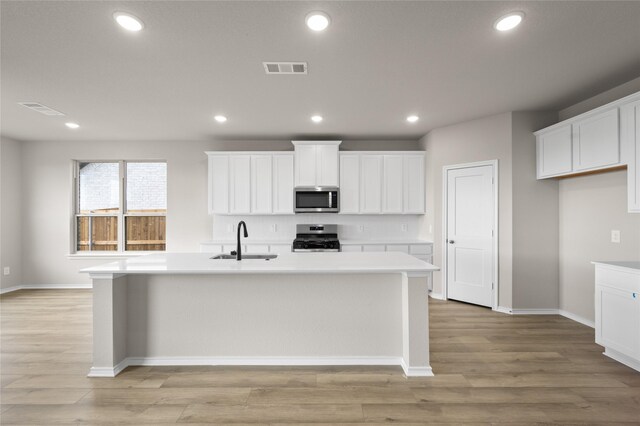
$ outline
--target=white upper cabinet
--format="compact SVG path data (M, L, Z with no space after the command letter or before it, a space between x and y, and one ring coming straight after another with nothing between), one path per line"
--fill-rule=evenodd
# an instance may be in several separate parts
M293 153L253 152L207 152L209 169L209 214L293 214L293 193L294 171Z
M619 109L618 105L609 104L536 132L537 164L537 178L541 179L575 174L621 166L623 163L621 159L621 145L619 121Z
M278 214L293 214L293 199L294 177L294 158L293 154L275 154L273 158L273 213Z
M567 124L547 133L539 135L537 139L537 175L538 179L560 175L572 172L572 128L570 124Z
M272 213L272 155L253 155L251 158L251 213L260 214L268 214Z
M619 130L618 109L615 108L608 111L603 112L575 122L573 125L573 171L585 171L620 164L620 145Z
M340 195L339 199L340 209L340 213L347 214L355 214L359 213L360 203L360 156L357 154L340 154Z
M640 212L640 91L623 98L536 132L537 160L537 179L577 174L606 169L627 167L628 185L628 212Z
M229 158L230 163L229 184L230 195L229 200L230 204L229 213L234 214L245 214L251 212L251 157L247 155L231 155Z
M628 211L634 213L640 213L640 95L638 99L623 105L620 110L622 153L623 162L627 163L628 193Z
M404 175L403 169L404 167L404 159L402 155L384 155L383 183L383 202L382 209L383 213L394 214L399 214L403 213L404 205L403 201L404 193L403 185Z
M361 156L360 163L361 172L360 177L360 213L382 213L383 159L383 155L374 155L366 154Z
M421 214L425 213L425 153L406 151L361 152L341 152L340 157L340 213L345 214Z
M295 187L311 187L318 186L337 187L339 183L339 145L342 141L293 141L295 149Z
M229 214L229 156L225 155L208 156L208 188L209 186L208 209L210 214Z
M425 213L425 155L421 153L419 154L408 154L404 156L404 195L403 212L409 214L421 214Z

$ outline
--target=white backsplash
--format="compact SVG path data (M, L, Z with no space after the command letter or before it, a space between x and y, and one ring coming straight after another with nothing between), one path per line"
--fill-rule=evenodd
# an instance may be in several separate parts
M326 214L302 214L281 216L277 215L267 215L263 216L243 215L236 216L218 215L213 216L213 241L232 240L236 239L236 227L239 221L243 220L246 222L250 240L262 240L291 241L295 238L296 230L296 224L338 224L338 238L345 240L381 240L418 239L420 215L344 215L328 213Z

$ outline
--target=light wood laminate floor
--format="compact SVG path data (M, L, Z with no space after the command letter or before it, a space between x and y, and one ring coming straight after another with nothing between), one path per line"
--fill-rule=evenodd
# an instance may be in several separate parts
M603 356L602 349L594 343L594 330L560 316L509 316L478 307L452 302L430 301L431 356L435 377L406 379L399 367L146 367L129 368L115 378L86 378L91 362L91 290L33 290L15 292L1 296L1 424L47 425L69 423L155 425L170 423L209 424L243 423L248 424L310 423L319 424L367 423L422 424L428 423L595 424L640 424L640 374Z

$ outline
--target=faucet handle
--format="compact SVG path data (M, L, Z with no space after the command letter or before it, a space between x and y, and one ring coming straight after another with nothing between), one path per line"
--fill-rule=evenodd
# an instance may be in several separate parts
M230 252L230 254L236 256L237 255L237 251L234 250Z

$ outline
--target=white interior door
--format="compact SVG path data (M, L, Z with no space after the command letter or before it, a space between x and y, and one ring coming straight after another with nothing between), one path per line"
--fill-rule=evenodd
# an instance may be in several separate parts
M446 231L447 261L447 298L490 307L492 306L493 259L494 257L493 230L495 219L495 205L493 185L493 166L488 165L447 170L447 227Z

